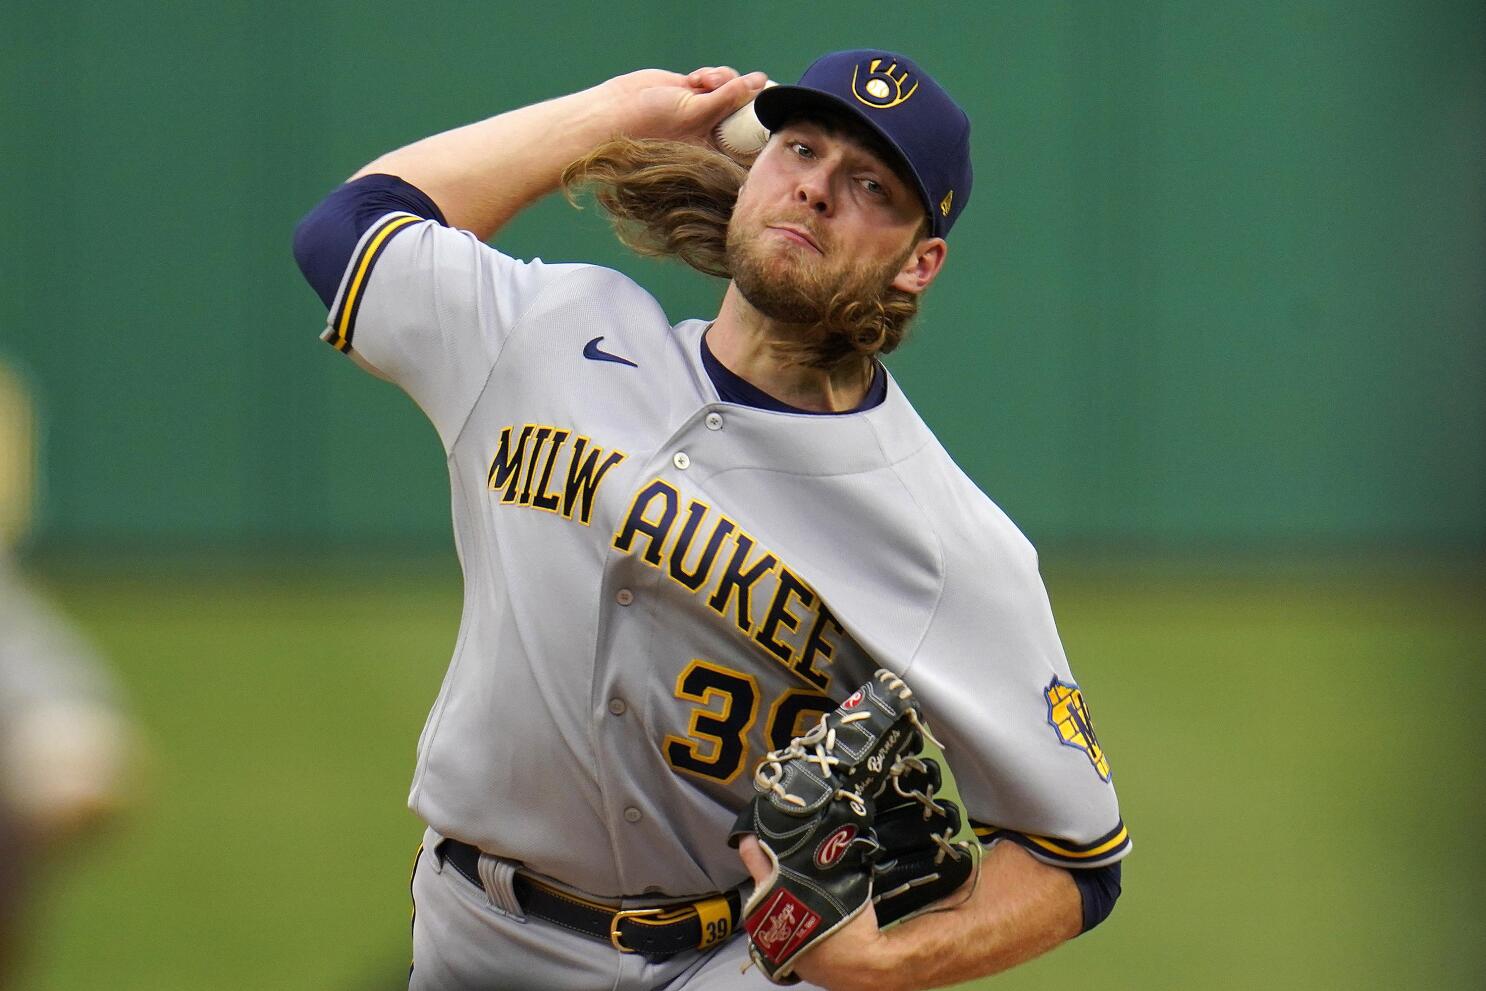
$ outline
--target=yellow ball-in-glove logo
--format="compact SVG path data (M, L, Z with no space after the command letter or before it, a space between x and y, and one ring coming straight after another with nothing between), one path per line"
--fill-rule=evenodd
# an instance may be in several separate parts
M873 109L881 110L895 107L909 99L917 90L919 83L907 70L899 68L895 61L883 68L883 59L871 59L868 63L855 67L853 72L852 93L859 102Z
M1110 780L1110 766L1094 731L1088 708L1077 685L1064 683L1055 677L1042 692L1048 707L1048 721L1063 744L1084 751L1100 778L1106 781Z

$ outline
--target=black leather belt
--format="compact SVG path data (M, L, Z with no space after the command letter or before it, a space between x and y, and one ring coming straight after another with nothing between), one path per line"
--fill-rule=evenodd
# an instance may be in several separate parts
M640 954L652 960L664 959L686 950L710 948L725 940L736 928L741 900L739 888L701 899L647 908L625 909L590 901L547 884L518 870L512 879L515 896L525 914L554 923L609 944L621 952ZM444 838L436 850L437 856L475 886L484 891L478 868L480 849L454 839Z

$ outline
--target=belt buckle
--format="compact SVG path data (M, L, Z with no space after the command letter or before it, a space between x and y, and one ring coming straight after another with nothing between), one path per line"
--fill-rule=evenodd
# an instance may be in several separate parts
M621 941L622 937L619 927L623 919L661 915L667 913L667 908L652 908L621 910L615 912L610 923L610 941L614 948L622 953L638 953L639 951L623 945Z

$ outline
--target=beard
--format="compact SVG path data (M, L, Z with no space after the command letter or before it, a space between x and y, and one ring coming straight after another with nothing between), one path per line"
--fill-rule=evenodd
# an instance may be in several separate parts
M785 223L805 229L824 249L831 249L816 229L804 219L776 218L748 223L735 213L727 229L726 256L729 272L742 297L759 312L778 322L812 326L825 336L832 335L832 314L846 305L871 307L879 304L889 290L892 278L908 256L873 267L855 264L848 257L836 265L829 264L825 255L816 255L808 249L768 243L763 234L770 223Z

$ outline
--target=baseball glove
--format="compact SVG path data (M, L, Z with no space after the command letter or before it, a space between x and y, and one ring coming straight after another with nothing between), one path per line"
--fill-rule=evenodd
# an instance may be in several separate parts
M935 796L942 785L940 766L933 759L907 755L898 762L884 795L878 800L874 831L881 848L874 870L874 904L880 928L918 915L960 888L978 867L980 847L973 842L952 840L961 827L961 811L953 801Z
M959 825L959 811L952 804L932 797L940 784L938 765L916 756L930 735L909 686L889 671L882 670L786 749L770 752L755 771L756 796L740 813L728 840L735 847L744 835L755 833L773 868L769 878L755 889L742 910L752 959L774 983L792 983L793 962L805 951L855 918L870 903L879 876L885 883L878 905L880 926L910 916L958 886L968 877L974 861L967 849L948 842Z

